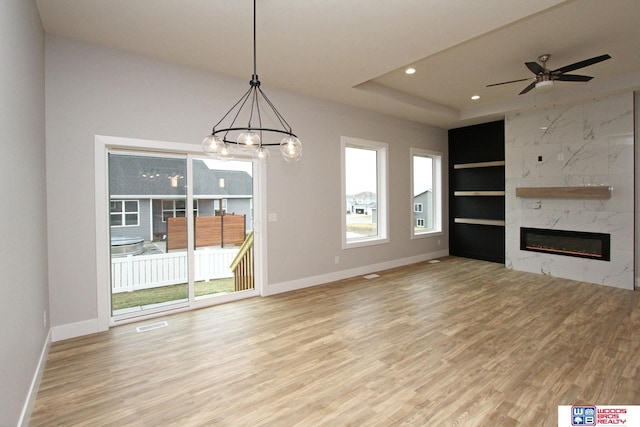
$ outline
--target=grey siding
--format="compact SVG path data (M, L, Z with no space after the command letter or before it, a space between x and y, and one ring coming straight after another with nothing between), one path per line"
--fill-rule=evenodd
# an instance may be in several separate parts
M415 206L415 203L422 203L423 207L423 212L416 212L412 206L413 214L413 226L416 227L416 220L419 218L423 218L425 221L425 228L430 230L433 226L433 218L431 214L432 213L433 199L433 194L431 190L428 190L416 196L415 196L413 201Z
M198 201L198 216L214 216L215 214L215 204L214 200L201 199L199 200Z

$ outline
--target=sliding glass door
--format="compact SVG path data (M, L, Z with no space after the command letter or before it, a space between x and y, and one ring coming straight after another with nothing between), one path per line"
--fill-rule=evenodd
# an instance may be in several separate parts
M187 155L113 151L108 154L111 308L111 317L116 321L172 310L202 305L203 300L241 292L252 297L254 288L253 279L253 166L251 162L224 162Z
M187 245L188 236L187 221L187 157L110 153L109 158L110 251L111 257L111 308L113 317L132 317L154 312L187 306L189 301L189 267Z
M253 208L253 163L245 161L226 161L194 158L192 163L193 169L193 197L197 203L197 215L194 215L194 260L195 300L199 301L214 296L220 296L254 289L252 276L250 287L239 286L242 282L242 276L248 274L241 264L252 258Z

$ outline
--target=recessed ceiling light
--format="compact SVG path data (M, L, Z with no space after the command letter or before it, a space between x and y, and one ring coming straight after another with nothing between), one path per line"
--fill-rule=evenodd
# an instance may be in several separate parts
M473 100L477 100L480 99L480 96L478 95L474 95L470 98Z
M410 75L415 73L416 71L416 69L414 68L407 68L405 71L406 74Z

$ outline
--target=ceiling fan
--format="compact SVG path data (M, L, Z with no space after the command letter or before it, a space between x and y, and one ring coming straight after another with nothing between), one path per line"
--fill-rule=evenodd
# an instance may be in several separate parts
M551 56L549 53L538 56L538 60L542 65L536 62L525 62L526 67L536 75L535 77L521 79L492 84L486 85L488 87L530 80L535 80L519 93L524 94L535 88L539 90L546 90L552 87L554 81L586 82L594 78L589 76L570 74L564 74L572 71L598 63L611 58L611 56L607 54L584 60L553 70L547 69L547 62Z

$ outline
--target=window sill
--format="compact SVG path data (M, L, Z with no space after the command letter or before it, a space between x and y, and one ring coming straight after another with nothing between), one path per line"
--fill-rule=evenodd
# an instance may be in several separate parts
M376 237L356 239L354 239L347 241L343 241L342 245L342 249L347 249L363 247L389 243L389 238L387 237L382 238L377 236Z
M444 232L440 230L435 230L431 231L428 231L416 234L414 233L411 234L411 239L417 239L433 237L439 236L443 236Z

